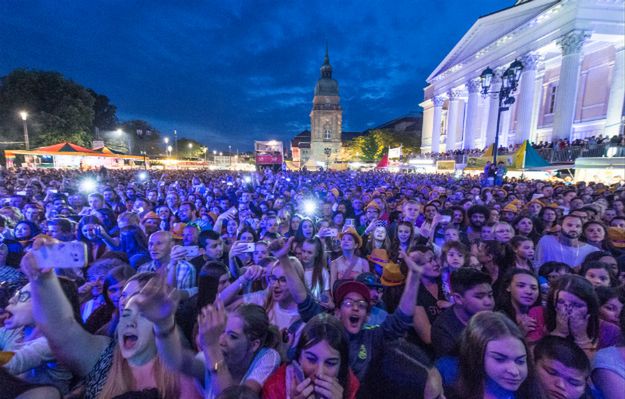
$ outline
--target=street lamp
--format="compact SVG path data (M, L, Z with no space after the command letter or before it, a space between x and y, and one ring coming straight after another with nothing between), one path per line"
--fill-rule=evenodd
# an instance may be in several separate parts
M492 80L495 75L492 69L488 67L484 70L480 76L482 87L482 92L483 96L493 93L497 93L499 98L497 121L493 154L493 164L497 166L497 158L499 143L499 136L501 112L509 110L509 106L515 102L513 95L517 88L523 68L523 64L519 60L515 60L501 76L502 82L501 86L498 92L497 91L489 92L492 82Z
M132 153L132 151L131 136L128 133L127 138L128 155ZM118 137L122 137L123 136L125 132L120 128L117 128L115 132Z
M167 152L170 154L168 154L171 158L171 155L173 148L171 145L168 145L167 148Z
M29 139L27 123L28 113L28 112L23 110L19 112L21 118L23 122L23 129L25 148L27 150L29 150Z
M203 148L202 146L202 150L205 156L205 163L207 163L207 157L208 151L208 147L204 146Z

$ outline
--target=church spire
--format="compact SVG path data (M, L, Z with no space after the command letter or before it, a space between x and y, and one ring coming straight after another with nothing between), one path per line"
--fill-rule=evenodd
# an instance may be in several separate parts
M331 79L332 77L332 68L330 64L329 58L329 54L327 40L326 42L326 49L325 53L324 62L321 68L321 78L327 78Z

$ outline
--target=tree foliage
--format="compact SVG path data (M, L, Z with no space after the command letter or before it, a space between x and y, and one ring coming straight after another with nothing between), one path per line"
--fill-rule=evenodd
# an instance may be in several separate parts
M347 153L354 156L354 159L369 162L374 162L379 161L386 152L391 148L402 146L402 154L408 154L417 153L419 145L418 139L414 134L407 132L397 132L389 130L372 130L366 134L355 138L348 146Z
M80 145L89 145L93 128L95 98L87 89L67 79L57 72L30 71L19 68L3 78L0 85L0 135L8 141L22 141L23 137L21 120L18 113L21 109L27 111L29 115L27 120L31 145L36 146L47 145L62 141L71 141Z

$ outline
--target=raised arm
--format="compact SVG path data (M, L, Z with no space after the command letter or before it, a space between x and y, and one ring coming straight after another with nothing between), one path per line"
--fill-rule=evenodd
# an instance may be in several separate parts
M294 300L298 304L303 303L308 294L306 287L297 274L288 255L289 249L294 239L292 236L286 243L281 240L277 240L272 243L269 249L279 260L287 280L287 286Z
M110 338L102 336L93 335L84 330L75 318L72 308L62 289L58 279L51 269L41 269L33 255L29 253L23 257L21 265L22 270L29 278L31 285L31 292L33 303L33 314L35 321L47 339L51 349L57 359L66 364L79 376L84 376L89 373L98 360L101 354L110 342ZM48 237L36 239L33 245L34 250L45 244L51 244L56 241Z
M420 279L423 268L415 262L403 251L401 251L400 256L405 262L408 268L408 275L406 279L405 287L399 302L398 309L407 316L412 316L414 313Z
M196 353L183 347L179 331L175 324L175 313L180 297L180 291L166 285L162 278L152 278L140 292L129 300L136 304L142 315L154 324L154 332L159 355L168 367L202 381L205 374L205 365L195 357Z

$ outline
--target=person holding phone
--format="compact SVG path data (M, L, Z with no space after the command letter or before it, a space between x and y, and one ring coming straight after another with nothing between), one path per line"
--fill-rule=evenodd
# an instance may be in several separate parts
M333 316L323 313L314 317L305 325L295 351L295 359L289 364L284 364L271 375L263 387L262 394L263 399L302 399L312 397L328 399L354 399L360 387L360 383L349 367L348 357L349 353L349 344L340 322Z

